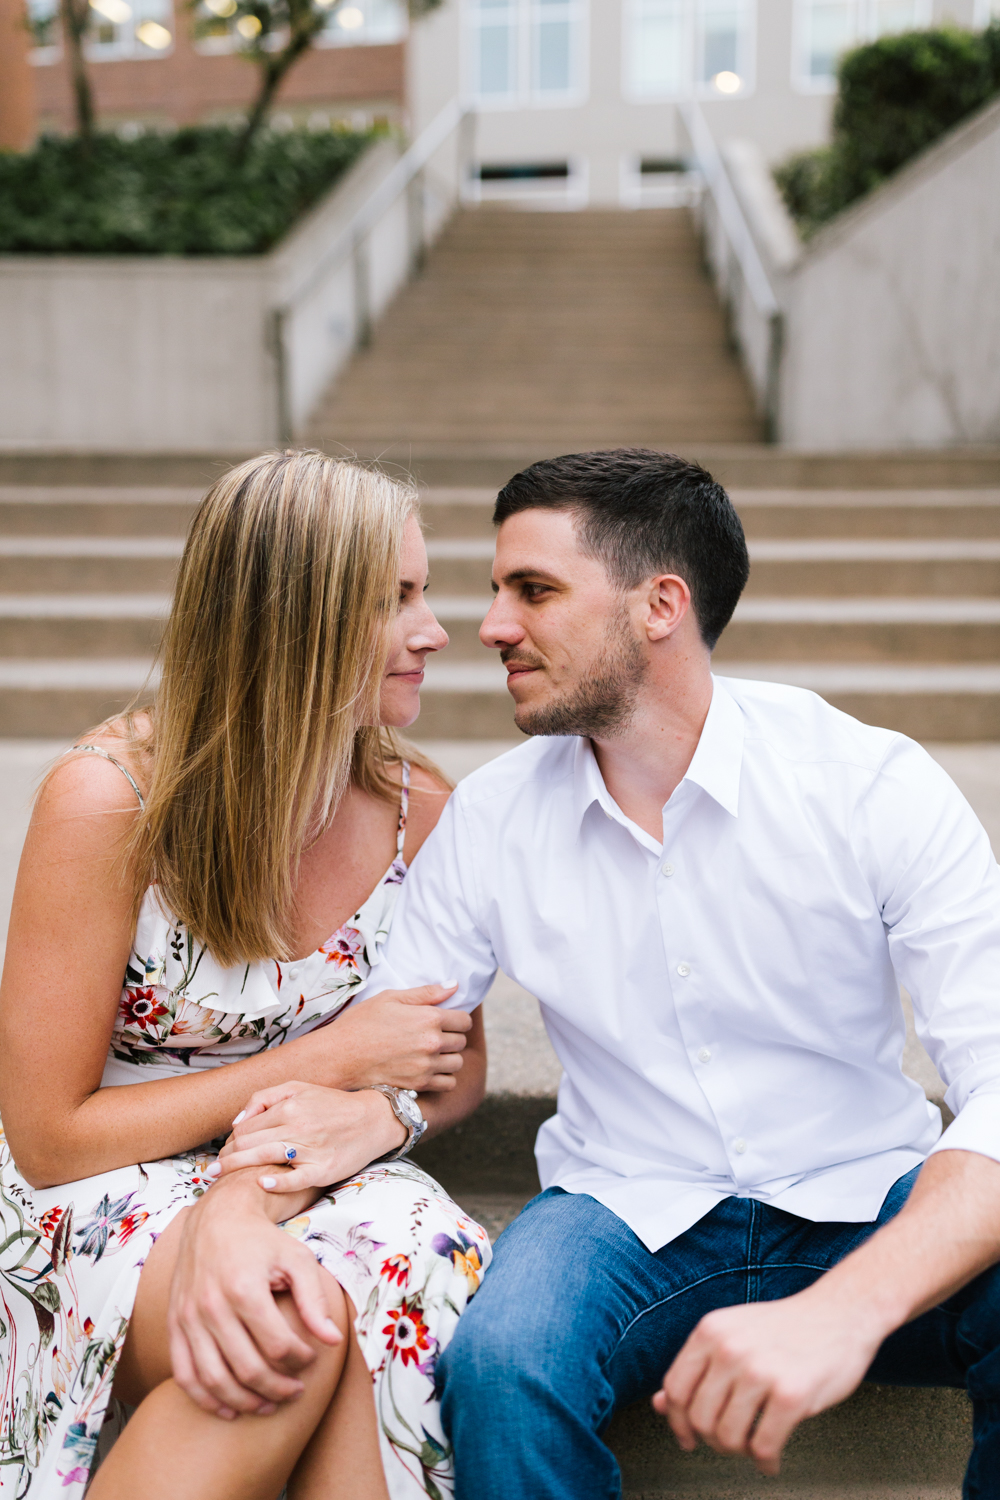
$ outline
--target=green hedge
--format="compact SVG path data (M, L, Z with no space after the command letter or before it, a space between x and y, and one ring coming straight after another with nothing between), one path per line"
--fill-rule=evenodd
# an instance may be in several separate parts
M244 163L236 165L236 135L225 127L196 127L124 141L109 133L96 136L89 151L77 139L45 137L29 153L0 153L0 252L189 255L242 255L267 251L358 157L372 135L340 131L263 133L254 140Z
M834 112L831 146L797 155L780 166L774 174L790 211L805 236L881 182L1000 91L1000 23L994 23L982 34L949 28L891 35L844 55L838 71L838 96Z

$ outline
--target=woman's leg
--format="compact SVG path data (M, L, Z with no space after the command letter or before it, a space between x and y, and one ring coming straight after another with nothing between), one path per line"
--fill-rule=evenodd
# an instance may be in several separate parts
M301 1397L264 1416L242 1414L228 1421L203 1412L171 1378L166 1317L170 1286L181 1230L176 1218L155 1244L145 1265L114 1390L117 1397L139 1406L97 1474L88 1492L88 1500L134 1500L138 1482L145 1500L252 1500L274 1500L325 1414L337 1388L345 1360L348 1340L332 1348L314 1339L301 1323L291 1297L283 1293L276 1300L296 1333L316 1350L316 1360L298 1375L306 1387ZM345 1297L331 1277L327 1293L330 1312L345 1336L351 1329Z
M371 1375L357 1340L354 1326L357 1313L350 1299L345 1297L351 1331L346 1362L333 1399L298 1463L288 1485L289 1500L353 1500L388 1500L379 1441Z

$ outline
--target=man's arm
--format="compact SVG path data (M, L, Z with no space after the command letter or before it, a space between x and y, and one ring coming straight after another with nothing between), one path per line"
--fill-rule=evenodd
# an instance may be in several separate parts
M783 1300L720 1309L701 1320L667 1373L653 1404L668 1419L682 1448L693 1449L700 1438L720 1453L748 1455L763 1474L777 1475L783 1448L798 1422L844 1400L859 1385L885 1337L949 1296L1000 1259L1000 1164L975 1152L944 1150L928 1159L906 1205L890 1223L806 1290Z
M655 1403L686 1448L700 1437L722 1452L750 1454L764 1473L776 1473L784 1444L799 1421L845 1399L861 1381L884 1338L1000 1260L1000 878L985 832L954 784L918 745L901 738L895 741L855 811L849 832L851 847L881 913L894 970L913 998L918 1031L948 1087L947 1101L957 1116L925 1164L907 1206L865 1244L801 1294L775 1302L720 1310L702 1320L668 1371Z

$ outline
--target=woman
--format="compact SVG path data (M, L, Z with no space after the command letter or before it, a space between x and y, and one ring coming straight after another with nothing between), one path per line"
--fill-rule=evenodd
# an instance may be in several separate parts
M162 655L162 678L153 709L95 730L50 772L36 804L18 875L0 1001L1 1354L4 1379L0 1493L33 1496L125 1500L274 1500L285 1485L292 1500L400 1500L451 1493L451 1462L433 1394L433 1365L490 1256L487 1238L403 1152L417 1134L411 1089L432 1131L462 1119L481 1099L486 1067L481 1022L439 1007L452 988L384 994L346 1011L387 931L400 882L448 795L440 775L411 753L409 765L391 731L415 721L425 657L448 641L423 599L427 565L412 493L382 476L308 452L260 456L232 470L206 495L189 533ZM222 1171L216 1150L243 1115L281 1121L285 1137L270 1166ZM90 1474L112 1395L136 1409L97 1471ZM336 1117L336 1149L313 1150L306 1120L314 1093Z

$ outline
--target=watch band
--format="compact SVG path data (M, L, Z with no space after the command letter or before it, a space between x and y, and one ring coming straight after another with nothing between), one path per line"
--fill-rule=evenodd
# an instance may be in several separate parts
M371 1164L393 1162L406 1156L419 1141L427 1129L427 1122L422 1116L419 1106L416 1102L416 1090L403 1090L391 1085L377 1084L364 1087L369 1090L379 1092L387 1098L396 1117L407 1129L407 1137L400 1147L378 1158ZM412 1111L418 1116L416 1120L405 1110L400 1102L400 1095L406 1095Z

